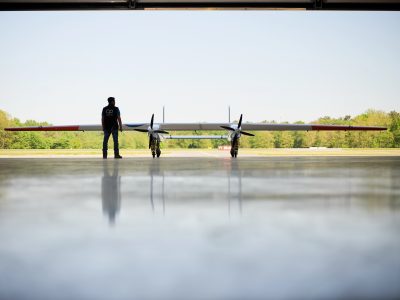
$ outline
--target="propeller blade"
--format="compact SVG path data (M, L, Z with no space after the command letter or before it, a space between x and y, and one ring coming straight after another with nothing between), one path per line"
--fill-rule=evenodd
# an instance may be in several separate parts
M149 150L151 147L152 139L152 135L150 135L149 138Z
M152 114L150 126L151 129L153 129L153 128L154 114Z
M155 130L152 132L159 133L169 134L169 132L162 130Z
M222 128L226 129L227 130L234 131L236 130L228 126L219 126Z
M253 134L242 131L239 132L242 134L248 136L256 136Z
M133 129L136 131L142 132L146 132L147 134L148 130L146 129Z
M241 114L238 125L238 129L239 128L241 127L242 119L242 114Z

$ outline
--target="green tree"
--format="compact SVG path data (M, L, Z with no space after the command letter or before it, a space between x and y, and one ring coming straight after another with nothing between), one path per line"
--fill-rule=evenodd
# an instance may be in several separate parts
M391 120L390 124L389 129L392 135L392 141L393 139L392 146L393 147L399 148L400 146L400 113L399 113L395 111L391 111L389 114L389 116Z
M276 147L276 148L321 146L330 147L400 147L400 114L395 111L388 113L370 109L364 113L354 117L347 115L341 118L334 118L325 116L311 123L318 124L377 126L384 126L389 129L383 132L333 131L308 132L298 131L255 132L255 137L241 136L241 147L262 148ZM0 148L17 148L26 149L33 148L40 149L47 148L102 149L103 132L9 132L2 130L6 127L19 126L45 126L51 124L30 120L23 122L10 116L4 111L0 110ZM167 140L162 147L175 148L216 148L221 145L229 145L228 140ZM148 135L136 132L124 132L120 137L120 147L132 149L146 149L148 145ZM186 131L170 134L194 135L205 134L201 132ZM227 135L226 131L221 130L207 133L211 135ZM112 149L112 139L110 139L108 148ZM297 124L304 124L300 120ZM269 123L277 123L273 121Z
M4 111L0 110L0 148L3 149L10 148L12 143L12 135L10 132L4 131L5 130L3 129L14 125L9 115Z

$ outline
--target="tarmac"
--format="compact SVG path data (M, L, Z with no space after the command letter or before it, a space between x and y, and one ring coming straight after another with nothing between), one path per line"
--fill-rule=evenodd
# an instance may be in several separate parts
M208 157L132 157L121 160L93 158L0 158L0 299L299 299L400 298L400 157L262 157L246 156L235 159L226 156Z

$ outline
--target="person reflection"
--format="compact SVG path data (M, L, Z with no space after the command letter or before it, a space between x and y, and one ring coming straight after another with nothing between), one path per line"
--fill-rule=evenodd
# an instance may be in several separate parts
M110 225L114 225L116 217L120 210L121 200L121 178L118 174L119 161L113 161L112 163L108 162L104 162L103 165L102 190L101 189L102 201L102 205L103 213L108 216ZM111 167L112 169L112 174L111 171Z

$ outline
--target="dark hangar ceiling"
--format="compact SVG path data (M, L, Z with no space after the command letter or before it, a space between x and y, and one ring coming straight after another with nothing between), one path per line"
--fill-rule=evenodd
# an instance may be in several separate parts
M7 11L32 10L131 10L154 9L239 9L247 10L245 9L298 10L393 10L397 11L400 10L400 0L0 0L0 10Z

